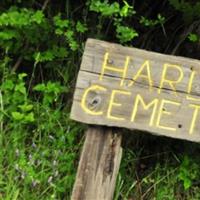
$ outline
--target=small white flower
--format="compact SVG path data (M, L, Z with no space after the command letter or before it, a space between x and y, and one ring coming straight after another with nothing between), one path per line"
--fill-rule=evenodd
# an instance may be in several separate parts
M70 126L68 126L67 129L67 133L71 132L70 131Z
M64 134L61 138L62 141L65 141L65 137Z
M48 183L51 183L53 178L51 175L48 179Z
M17 164L15 164L15 170L19 171L17 170L19 170L19 165Z
M16 156L19 156L20 152L19 149L16 149L15 154L16 152Z
M57 177L59 173L57 169L54 174L54 177Z
M21 177L21 179L24 179L25 178L25 174L26 173L22 172Z
M55 138L51 135L49 135L49 137L51 140L55 140Z
M55 159L53 162L53 166L56 166L57 165L57 161Z
M29 154L29 160L32 160L32 156L33 155Z
M40 159L39 161L38 159L36 162L36 165L40 165L41 163Z
M32 186L34 187L40 182L37 180L33 180L32 182Z
M33 141L32 146L34 148L36 148L36 145Z

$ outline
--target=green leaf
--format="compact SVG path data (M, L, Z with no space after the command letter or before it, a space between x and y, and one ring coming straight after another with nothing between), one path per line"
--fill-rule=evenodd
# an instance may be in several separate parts
M99 12L104 16L111 16L115 14L119 13L120 9L119 4L118 2L115 2L111 4L107 4L109 3L106 1L102 2L98 0L93 0L92 2L91 0L90 9L92 11Z
M44 62L51 61L55 58L54 53L52 50L48 50L43 52L38 52L34 54L34 58L37 63L42 62Z
M56 26L62 29L64 28L68 28L70 23L69 20L65 19L66 20L61 19L61 17L59 13L58 15L53 18L55 26Z
M7 26L20 27L27 26L30 22L30 17L33 12L28 12L28 10L26 9L21 9L17 10L15 7L11 7L7 12L5 12L1 15L0 16L0 26Z
M60 28L56 28L55 30L55 34L59 35L63 35L64 33L65 32L61 29Z
M51 93L56 93L57 94L63 91L63 87L58 83L52 83L50 80L47 84L46 88L46 92Z
M12 80L6 80L2 85L2 87L1 85L2 90L13 90L14 88L14 84Z
M191 180L187 178L184 179L184 185L183 183L184 186L185 191L186 190L190 188L192 184Z
M46 87L44 83L40 84L38 84L32 89L36 91L41 91L42 92L46 90Z
M12 116L14 120L20 121L21 120L24 118L24 114L23 114L19 112L12 112Z
M33 57L34 57L36 63L37 63L41 62L39 63L45 62L52 61L57 58L63 58L67 57L68 53L66 49L62 47L54 46L53 47L53 48L43 52L36 52Z
M79 20L76 25L76 28L77 32L83 33L87 31L88 30L86 25L81 23Z
M53 94L45 94L44 98L43 99L43 103L44 105L48 105L54 102L54 98L55 99Z
M32 22L36 22L37 24L41 24L42 23L44 19L44 15L42 11L37 11L32 15L31 20Z
M147 17L141 16L140 23L143 24L143 25L148 27L148 26L152 27L158 25L158 24L163 25L165 21L165 17L161 16L161 14L158 14L157 17L158 18L154 20L150 19L145 18Z
M19 36L18 32L17 32L13 30L3 30L5 31L1 31L0 34L0 39L3 40L10 40L14 38L18 38Z
M18 76L19 80L24 80L22 79L28 75L25 73L20 73Z
M121 8L120 12L120 16L123 17L127 17L129 14L129 12L133 12L130 14L134 14L137 12L134 11L132 6L130 6L125 0L123 1L125 5Z
M24 104L26 105L20 105L18 106L22 111L27 112L32 110L33 109L33 105L29 104L29 105Z
M79 46L77 42L75 41L71 41L69 44L70 47L72 51L76 51L77 50Z
M115 2L113 4L109 5L107 5L101 8L102 15L105 16L111 16L115 14L115 13L119 13L120 10L119 3Z
M31 113L30 113L26 115L25 116L24 118L25 122L34 122L35 121L34 114L32 111Z
M191 33L188 35L188 39L192 42L196 42L200 41L200 36L196 35L198 34Z
M126 26L124 26L118 25L116 30L117 34L117 38L119 39L121 43L129 42L130 41L136 37L138 37L138 33L133 29Z
M157 17L159 21L159 23L163 24L165 21L165 17L161 16L161 14L158 14Z
M26 94L26 89L23 82L18 84L15 86L15 91L17 91L23 94Z
M68 56L68 51L65 49L67 48L55 46L53 48L54 55L59 58L64 58Z

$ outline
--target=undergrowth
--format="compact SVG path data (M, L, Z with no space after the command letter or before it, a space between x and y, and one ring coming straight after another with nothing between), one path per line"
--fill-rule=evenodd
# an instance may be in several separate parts
M156 1L149 0L145 1L133 1L129 0L119 1L97 0L78 1L66 0L62 1L10 0L1 0L0 5L0 110L0 199L5 200L26 199L70 199L80 152L84 137L85 126L69 119L70 111L76 78L80 65L86 39L90 37L120 43L124 45L170 54L180 55L199 59L200 23L200 6L199 2L180 1L176 0ZM115 199L156 199L160 200L167 199L191 199L196 200L200 199L199 170L199 145L182 141L151 136L141 133L134 135L129 131L124 131L124 152L115 192Z

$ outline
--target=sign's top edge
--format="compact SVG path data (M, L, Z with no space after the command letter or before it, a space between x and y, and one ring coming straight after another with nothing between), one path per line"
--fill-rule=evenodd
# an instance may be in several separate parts
M88 38L86 42L85 47L86 47L92 43L94 44L107 45L108 45L113 48L120 48L125 49L131 51L135 51L149 55L155 56L159 56L162 60L162 58L170 57L175 59L179 59L179 61L184 62L186 61L195 62L195 64L200 65L200 60L192 58L181 56L174 55L162 53L157 52L144 49L142 49L135 47L130 47L124 46L120 44L112 42L96 39L92 38Z

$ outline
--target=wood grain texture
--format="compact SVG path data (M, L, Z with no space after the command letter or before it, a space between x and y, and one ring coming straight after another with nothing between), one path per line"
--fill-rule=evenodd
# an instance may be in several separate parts
M182 82L177 85L176 89L180 92L186 93L186 90L190 75L191 69L196 71L200 74L200 61L198 60L176 56L162 54L135 48L131 48L125 47L120 45L97 40L93 39L88 39L86 45L80 70L96 74L100 74L105 53L108 52L110 53L109 59L112 61L112 65L117 66L123 66L125 61L126 56L130 56L131 60L128 69L126 79L128 80L132 79L132 78L135 73L140 67L144 60L150 60L152 68L152 75L154 82L154 87L158 88L160 81L163 68L162 65L165 63L170 63L178 65L181 65L184 72L184 78ZM194 86L192 94L200 96L200 75L194 80ZM114 76L120 78L119 73L115 73L106 71L105 75L110 76ZM172 79L177 77L177 74L173 71L169 71L168 76ZM139 80L138 83L147 85L147 83L143 80ZM167 84L164 88L171 90L171 89Z
M119 168L122 154L121 141L121 136L117 133L113 132L112 128L94 127L90 127L86 133L86 137L81 156L79 165L75 184L73 190L71 200L112 200L114 192L117 175Z
M192 134L189 133L195 113L195 108L190 105L200 106L200 61L192 59L161 54L133 48L124 47L120 45L91 39L89 39L86 45L81 66L78 77L71 114L71 118L84 123L119 127L123 127L131 129L136 129L150 132L154 134L200 142L200 109L197 109L195 121ZM163 71L163 67L165 63L181 66L184 75L180 83L176 83L176 93L172 91L172 87L168 84L164 84L160 93L158 93L159 88ZM150 117L152 113L152 109L143 110L142 105L138 106L138 111L135 120L131 121L132 111L133 113L135 99L138 94L141 95L145 103L149 103L155 99L158 99L158 104L152 127L149 125ZM109 65L119 67L124 65L127 56L130 57L127 73L122 86L120 86L121 74L117 72L106 70L101 81L100 76L106 52L109 52ZM153 85L150 89L148 80L140 78L136 80L132 86L130 86L130 82L146 59L150 61L151 73ZM103 115L92 115L85 112L81 105L81 101L83 97L85 90L93 85L98 85L104 88L107 91L99 90L90 92L87 97L87 107L93 111L102 111ZM108 109L113 89L114 90L119 90L131 94L129 95L117 94L114 101L122 105L118 106L113 106L112 115L119 118L123 118L123 120L113 120L108 117ZM166 103L162 109L163 110L171 115L163 114L158 124L168 127L171 127L176 130L170 130L160 127L156 124L158 120L160 105L163 100L179 103L177 105L170 103ZM196 100L187 99L188 93L188 85L190 81L192 71L195 71L197 75L193 80L191 93L188 95ZM176 80L179 75L178 70L168 70L167 77L171 80Z

